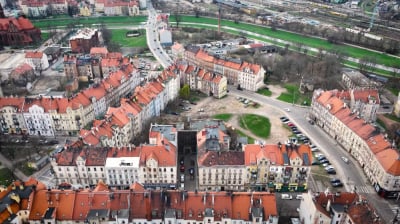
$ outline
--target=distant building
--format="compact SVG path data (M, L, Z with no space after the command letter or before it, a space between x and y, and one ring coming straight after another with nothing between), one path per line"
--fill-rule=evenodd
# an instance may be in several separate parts
M400 117L400 92L399 92L396 103L395 102L394 113L397 117Z
M98 30L96 29L84 28L79 30L78 31L74 36L72 36L69 41L71 47L71 51L75 53L90 53L90 49L93 47L97 47L99 44Z
M163 29L159 31L159 36L160 44L165 47L168 47L172 45L172 32L170 30L166 29Z
M5 17L1 4L0 5L0 46L25 46L31 44L36 43L41 40L41 32L39 28L34 27L30 20L22 16L17 18L10 17L8 18Z
M32 82L37 78L33 69L29 64L25 63L24 63L13 70L10 75L10 79L12 80L14 84L21 86L26 86L28 82Z
M49 66L49 62L46 54L42 53L44 52L34 51L36 52L26 52L25 55L25 62L31 66L35 71L40 73L42 70L46 70Z
M358 71L350 69L345 68L342 72L342 82L345 88L348 89L375 89L379 87L379 84L371 80Z

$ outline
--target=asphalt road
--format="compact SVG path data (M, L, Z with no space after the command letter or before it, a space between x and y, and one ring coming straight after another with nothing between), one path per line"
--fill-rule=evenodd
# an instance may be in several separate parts
M385 221L387 224L394 216L393 207L399 206L397 201L386 200L378 196L357 163L339 144L320 128L316 125L312 125L308 122L307 117L309 111L308 107L303 107L284 102L249 91L239 91L233 86L229 86L229 94L246 98L259 103L265 106L269 106L273 107L277 110L281 110L298 128L301 132L310 138L312 143L318 146L320 152L326 156L337 171L337 174L345 185L346 191L352 191L356 186L356 191L367 198ZM350 162L347 164L340 158L343 156L349 158ZM283 108L289 108L290 112L285 111Z

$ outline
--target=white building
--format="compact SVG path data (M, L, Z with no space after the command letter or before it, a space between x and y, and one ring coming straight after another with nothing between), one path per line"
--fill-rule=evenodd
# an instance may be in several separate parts
M36 52L26 52L25 55L25 62L31 66L35 71L40 72L43 70L46 70L49 66L47 55L42 52L34 51Z

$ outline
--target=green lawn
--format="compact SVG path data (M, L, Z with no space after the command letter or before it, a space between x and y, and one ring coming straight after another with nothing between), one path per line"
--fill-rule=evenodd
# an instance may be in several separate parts
M144 29L139 31L143 34L137 37L126 37L126 33L130 30L124 29L113 29L111 30L112 34L112 41L117 43L121 44L122 47L147 47L146 35L146 31Z
M333 44L323 39L318 38L308 37L301 35L285 31L280 30L274 31L270 28L256 25L240 23L236 25L233 21L221 20L221 26L228 26L230 27L257 33L268 36L292 42L293 43L306 43L305 45L316 48L320 48L325 50L329 50L338 49L347 54L348 56L356 58L360 58L366 55L368 55L376 58L378 64L383 64L387 66L400 65L400 59L393 57L389 55L355 47ZM209 18L198 18L191 16L182 16L182 22L193 22L217 25L217 19ZM171 16L170 22L172 23L176 22L173 16Z
M266 89L260 89L256 92L258 93L265 96L271 96L272 94L272 92L270 90Z
M147 20L147 16L137 16L133 17L123 16L105 16L101 17L83 17L73 18L71 17L63 18L32 20L33 25L39 28L43 28L45 29L49 27L50 26L66 26L69 24L79 24L86 25L101 24L103 23L107 25L113 25L128 24L132 25L135 24L139 24L146 21Z
M393 114L385 114L384 116L387 118L397 122L400 122L400 118L399 118Z
M269 120L268 118L253 114L245 114L240 116L240 127L244 129L249 130L255 135L262 138L268 138L270 134L271 125Z
M284 87L286 88L286 92L281 94L277 99L282 101L290 103L306 105L310 105L311 103L311 98L299 92L298 87L295 85L286 84ZM306 102L305 104L303 103Z
M235 130L237 134L243 137L247 137L248 139L248 144L254 144L255 140L255 139L249 136L248 136L241 131L237 129Z
M12 174L10 170L6 168L2 168L1 170L0 168L0 185L8 186L13 182L13 178Z
M215 119L222 120L226 122L227 122L231 119L232 115L233 114L217 114L213 116Z

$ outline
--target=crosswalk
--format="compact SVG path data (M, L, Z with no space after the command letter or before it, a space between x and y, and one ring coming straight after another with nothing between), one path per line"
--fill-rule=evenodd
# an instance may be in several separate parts
M360 185L356 186L358 185L354 186L353 187L352 189L354 189L355 186L355 192L356 191L358 193L368 193L366 194L376 193L372 186L364 185L358 186Z
M400 220L400 206L396 205L391 205L389 206L392 211L394 215L393 218L397 215L397 220Z

